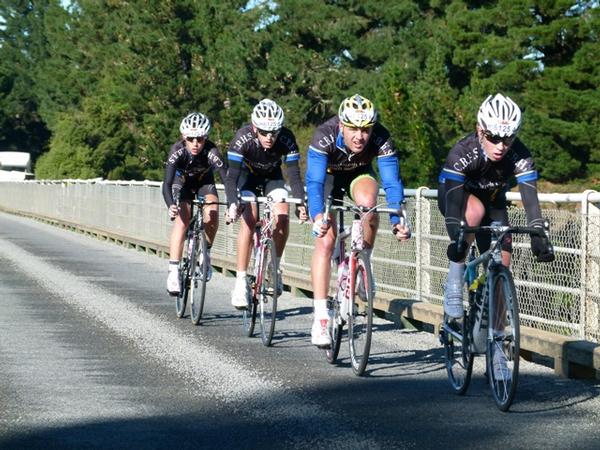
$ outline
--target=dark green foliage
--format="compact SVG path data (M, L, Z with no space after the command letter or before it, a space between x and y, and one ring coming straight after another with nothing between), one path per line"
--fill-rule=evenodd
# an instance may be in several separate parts
M486 95L500 91L514 98L525 110L521 138L533 151L543 177L552 181L600 178L599 33L600 8L596 2L569 0L422 1L352 0L306 0L253 2L229 0L128 0L80 0L65 4L57 0L3 0L0 6L0 149L28 149L34 154L38 178L101 177L112 179L160 179L168 148L177 139L179 121L191 110L203 111L213 121L212 139L224 150L238 127L247 122L253 105L261 98L271 97L284 107L288 126L297 131L300 146L306 149L313 127L336 112L340 99L357 92L375 100L382 121L392 132L400 153L402 175L408 186L433 185L450 146L474 128L477 108Z

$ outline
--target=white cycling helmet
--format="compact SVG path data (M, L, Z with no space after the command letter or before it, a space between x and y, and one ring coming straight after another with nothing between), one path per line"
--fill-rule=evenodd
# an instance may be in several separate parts
M517 104L509 98L498 93L494 96L490 95L486 99L481 105L477 115L477 120L479 125L483 130L496 136L505 137L509 137L515 135L519 130L521 123L521 111Z
M208 135L211 129L211 124L209 119L204 115L200 113L194 112L186 116L182 121L180 125L180 131L182 136L191 138L196 137L203 137Z
M253 109L251 116L252 124L258 129L266 131L275 131L282 128L284 121L284 113L281 107L280 107L273 101L269 99L263 99Z
M372 102L358 94L356 94L343 100L339 106L338 115L340 122L347 126L353 127L366 128L371 127L377 122L377 112Z

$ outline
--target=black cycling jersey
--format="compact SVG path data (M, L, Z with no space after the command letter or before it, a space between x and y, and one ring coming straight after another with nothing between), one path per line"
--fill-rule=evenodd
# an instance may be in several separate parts
M480 144L476 133L472 133L461 140L450 151L440 175L440 182L444 182L446 178L454 179L458 181L464 181L465 188L469 191L486 191L490 192L506 190L509 181L512 176L516 177L518 183L537 180L537 174L531 154L522 142L517 137L502 160L495 162L487 158Z
M537 192L536 182L538 175L531 154L524 144L517 137L501 161L492 161L488 159L480 143L476 133L472 133L461 140L451 149L449 153L439 178L440 186L438 199L440 208L446 219L446 224L450 237L454 239L458 231L459 223L463 216L465 192L475 195L483 201L487 207L491 202L495 208L506 208L505 194L508 189L510 180L514 176L518 184L530 226L541 225L542 221Z
M285 160L287 177L294 197L299 198L304 198L304 190L300 174L299 163L300 155L294 134L286 127L282 128L272 148L268 149L263 148L251 124L246 124L238 130L234 138L230 143L227 154L229 165L227 177L225 184L228 204L236 203L238 179L242 170L246 170L255 177L273 179L282 179L281 170L282 160Z
M204 147L197 155L193 156L187 149L184 140L179 140L171 147L166 164L162 190L164 200L169 207L175 203L172 190L174 184L178 184L196 191L203 185L214 184L214 177L213 172L218 169L221 179L224 181L226 177L226 164L220 153L214 143L210 140L206 140Z
M354 154L346 149L339 128L339 119L337 115L328 120L316 129L311 142L309 149L313 151L327 155L327 170L329 173L353 171L360 167L370 166L374 158L396 155L396 149L390 134L388 130L378 122L373 127L372 133L366 147L359 153Z

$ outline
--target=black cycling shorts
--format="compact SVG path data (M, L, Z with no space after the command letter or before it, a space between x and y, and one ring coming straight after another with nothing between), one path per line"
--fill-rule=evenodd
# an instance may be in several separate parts
M481 201L485 208L485 212L480 225L485 226L489 225L494 221L500 222L504 225L509 225L506 196L504 191L499 193L484 191L475 191L465 190L466 193L473 195ZM489 249L491 242L491 234L488 232L481 232L476 234L477 243L480 253ZM445 211L446 207L445 202L445 184L441 183L438 186L438 208L445 218ZM507 251L512 253L512 236L507 234L502 244L502 250ZM466 195L465 198L465 204L462 208L464 218L464 210L466 206Z
M326 176L324 188L324 195L326 199L329 195L333 195L333 199L336 204L340 202L345 194L352 199L351 190L353 182L360 177L369 177L376 179L372 166L367 165L348 172L328 172Z

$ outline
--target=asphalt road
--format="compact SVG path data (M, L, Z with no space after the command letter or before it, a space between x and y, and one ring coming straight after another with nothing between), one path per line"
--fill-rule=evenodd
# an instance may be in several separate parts
M340 365L327 365L323 353L310 345L311 302L284 293L280 303L281 314L273 347L265 348L258 338L243 337L241 315L229 305L229 296L234 279L217 273L209 283L204 321L196 328L188 318L176 319L172 299L165 294L166 260L30 220L0 213L0 449L213 448L450 448L598 448L600 444L600 382L558 379L547 366L523 362L516 401L508 414L497 411L483 376L483 361L477 361L474 378L466 397L453 395L444 372L442 347L430 333L400 330L390 322L377 321L371 361L364 378L355 377L349 367L347 345L343 344Z

